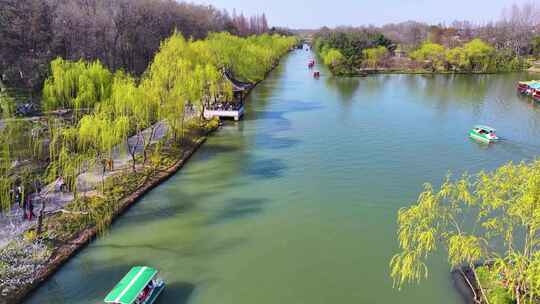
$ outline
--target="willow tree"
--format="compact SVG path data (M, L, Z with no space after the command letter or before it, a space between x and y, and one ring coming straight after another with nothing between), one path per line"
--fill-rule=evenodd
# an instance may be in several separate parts
M83 172L85 162L89 159L89 154L78 149L78 131L76 127L72 126L65 126L59 119L50 119L48 123L48 133L50 134L49 151L49 156L50 160L46 171L47 181L52 182L58 177L62 177L65 183L72 192L77 196L78 188L77 177Z
M73 62L57 58L51 62L51 76L45 80L43 91L43 99L45 110L55 110L60 108L73 109L78 116L80 110L92 108L96 104L107 99L111 92L112 76L111 72L98 61L90 63L82 61Z
M10 209L12 204L12 200L11 191L13 188L13 180L10 175L10 171L12 164L12 153L10 148L10 144L8 138L4 132L0 132L0 207L3 212Z
M464 276L471 287L476 284L481 289L481 294L475 294L475 300L489 302L484 289L478 280L475 266L479 263L486 263L495 274L493 280L510 291L519 304L540 297L540 251L540 160L529 164L522 163L518 165L510 163L491 173L482 172L474 176L465 175L459 179L452 181L449 176L438 190L427 184L415 205L399 211L398 220L399 229L398 236L401 251L391 259L391 274L397 287L401 287L405 282L418 281L428 276L427 259L439 249L443 248L447 254L450 266L459 269L467 265L475 275L477 282L471 282Z
M171 67L171 68L175 70L176 75L173 81L173 91L168 101L162 109L164 110L163 115L162 115L167 121L170 133L172 136L173 142L178 142L179 138L183 139L185 112L187 102L192 95L197 86L194 83L196 78L192 73L193 69L192 64L188 59L178 58Z
M113 152L114 148L120 145L127 136L129 129L129 120L128 116L116 117L113 121L103 113L98 112L90 115L86 115L80 120L78 128L78 139L79 149L95 155L95 160L102 165L102 172L101 176L102 182L102 189L104 190L105 185L104 183L106 170L109 162L113 162L114 157Z
M175 141L177 140L183 117L188 86L193 68L190 58L194 56L188 46L188 42L183 38L181 34L174 33L170 38L163 42L150 67L143 85L147 88L145 92L150 100L156 100L158 103L158 117L167 121L170 133ZM143 152L146 161L148 145L146 144Z
M253 82L259 81L263 79L268 71L275 65L281 56L291 48L296 42L296 38L292 37L284 37L277 35L267 35L267 34L245 38L236 37L227 33L210 34L206 41L206 45L210 51L212 60L210 62L219 69L224 68L233 71L236 76L246 81Z
M6 211L10 209L13 202L11 192L13 188L13 178L10 176L13 159L12 158L12 151L10 137L10 134L4 129L10 127L0 122L0 208L2 211ZM6 119L12 117L14 101L6 92L2 91L0 94L0 117Z
M7 91L0 91L0 116L1 118L6 119L12 117L15 111L15 101L13 97L11 97Z
M145 141L145 130L156 123L158 106L153 99L147 97L144 92L146 87L138 87L135 81L131 76L120 71L115 74L110 98L98 106L96 111L103 112L108 116L110 120L115 120L118 118L127 119L127 132L125 138L125 149L130 156L132 161L132 170L136 172L136 156L139 147L144 145ZM131 138L127 135L136 135Z

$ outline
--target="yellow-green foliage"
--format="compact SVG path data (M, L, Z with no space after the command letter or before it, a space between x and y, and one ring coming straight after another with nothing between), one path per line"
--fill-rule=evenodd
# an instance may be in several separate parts
M429 61L433 70L441 70L444 68L445 56L446 49L442 45L434 43L428 42L422 45L419 49L411 53L410 56L413 60L422 61Z
M400 210L398 217L400 252L391 260L391 274L398 287L408 281L417 281L427 276L427 259L439 248L444 248L448 254L449 264L453 267L470 266L473 270L477 262L493 261L492 269L497 274L495 278L499 284L506 286L511 295L522 303L526 299L534 299L540 296L540 210L540 160L529 164L523 163L517 165L510 163L490 173L482 172L474 176L465 175L454 182L448 177L438 190L428 184L413 206Z
M377 46L379 47L371 48L363 50L363 56L366 61L368 66L373 68L377 67L377 66L383 58L389 55L389 52L387 48L383 46Z
M76 109L87 108L91 108L97 103L107 99L110 95L112 76L111 72L98 61L88 63L81 60L77 62L67 61L59 58L51 61L51 76L45 80L43 91L43 97L44 107L48 110L52 110L60 108L71 108Z
M35 230L28 230L30 231L26 231L23 235L24 240L28 242L32 242L37 239L37 234Z
M12 201L11 190L13 189L14 183L13 179L9 175L12 164L12 154L11 147L9 139L7 132L1 132L0 135L0 208L2 211L7 210L11 207Z
M523 61L514 55L495 50L495 48L480 39L475 39L459 47L448 49L441 45L428 42L424 44L417 50L410 54L411 59L419 61L428 61L434 71L442 71L449 70L461 72L484 72L513 71L518 70L523 67Z
M277 62L296 42L296 38L265 34L246 38L237 37L227 33L217 33L211 35L204 41L195 46L198 49L205 48L209 51L202 52L208 56L210 56L208 61L217 68L227 68L232 70L236 76L245 81L252 82L263 80L266 74Z
M73 62L57 59L51 63L51 75L45 83L43 91L44 101L47 109L68 108L89 108L89 113L79 116L75 125L63 125L57 120L51 119L48 124L48 132L51 138L49 151L51 161L47 169L48 180L52 181L58 176L62 176L72 191L77 192L77 177L85 167L103 163L112 157L113 149L124 143L132 158L132 167L135 172L137 158L133 147L127 140L130 135L140 134L138 145L143 147L143 163L148 156L149 148L153 143L156 122L167 121L166 128L174 144L183 143L184 136L186 103L193 105L200 113L213 102L232 100L232 86L224 77L223 70L232 70L237 78L252 82L262 80L266 74L296 42L295 38L272 35L264 35L245 38L236 37L226 33L212 34L207 39L199 41L186 40L180 33L175 32L171 37L162 42L159 50L147 70L139 81L121 71L112 74L99 63ZM0 178L0 196L6 197L11 184ZM9 153L3 158L9 160ZM103 192L106 186L102 180ZM10 145L2 145L7 149ZM143 133L148 128L152 130ZM9 200L5 197L2 202Z
M12 96L11 97L7 91L2 91L0 88L0 118L7 118L12 117L15 111L15 100Z
M340 66L344 61L344 57L341 52L337 49L329 49L321 52L322 57L323 55L323 60L324 64L328 66L332 69L336 69L335 68Z
M503 283L499 280L497 272L487 266L483 266L476 269L476 274L478 279L480 283L483 287L490 304L514 304L515 302L510 293L505 287Z
M46 108L51 109L62 107L79 109L84 108L94 108L93 112L82 116L77 126L60 126L54 122L49 124L52 139L50 153L52 162L48 169L51 180L55 175L68 176L76 187L75 178L85 160L108 158L113 148L129 136L142 130L161 120L166 120L172 138L179 139L184 129L185 104L191 103L201 112L216 100L227 101L232 98L232 85L224 79L222 69L233 70L236 76L248 81L257 81L263 79L265 75L286 51L296 42L296 38L265 35L242 38L225 33L213 34L201 41L187 41L176 31L171 37L163 41L159 50L139 84L130 76L120 71L113 75L98 62L88 63L82 61L72 62L58 58L51 63L51 75L44 84L43 94ZM144 138L145 152L151 141L152 133Z

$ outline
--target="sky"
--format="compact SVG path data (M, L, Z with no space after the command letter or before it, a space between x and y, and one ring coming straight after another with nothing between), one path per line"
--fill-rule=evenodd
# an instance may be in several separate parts
M272 26L283 26L296 29L315 29L324 26L334 27L340 25L379 25L410 20L420 21L435 25L443 22L450 23L455 20L468 20L478 23L499 19L503 9L517 3L531 2L531 0L308 0L194 0L190 1L201 4L210 4L218 8L231 11L235 8L238 13L242 12L247 15L260 14L264 12Z

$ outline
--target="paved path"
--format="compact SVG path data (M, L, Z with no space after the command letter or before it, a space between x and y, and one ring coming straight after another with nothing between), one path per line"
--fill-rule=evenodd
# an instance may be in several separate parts
M0 214L0 249L4 248L12 239L22 234L38 222L36 217L31 221L23 220L23 212L20 207L16 206L8 213L4 213ZM62 209L66 205L74 199L73 193L64 193L56 192L54 188L54 184L50 184L42 190L34 204L34 213L38 214L42 207L42 202L46 203L46 212L54 212ZM78 183L79 191L84 192L91 191L101 182L102 174L100 166L95 166L78 177ZM113 153L114 167L115 170L106 172L105 177L119 173L126 168L131 166L131 156L125 152L125 143L115 148ZM141 154L144 147L142 136L148 137L152 129L150 127L142 132L129 138L130 146L135 147L137 154ZM155 142L167 135L167 126L165 122L160 122L155 125L154 143Z

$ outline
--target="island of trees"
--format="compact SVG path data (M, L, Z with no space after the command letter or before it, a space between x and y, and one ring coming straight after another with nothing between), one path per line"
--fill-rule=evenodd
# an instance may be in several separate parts
M455 22L450 25L429 25L412 21L396 24L390 24L380 27L340 27L333 29L323 28L314 34L314 47L334 75L363 75L376 72L395 73L488 73L518 71L531 66L531 58L537 58L540 54L540 37L536 33L536 27L540 22L538 18L538 9L531 4L526 4L521 7L515 6L504 11L502 20L482 25L474 25L469 22Z

